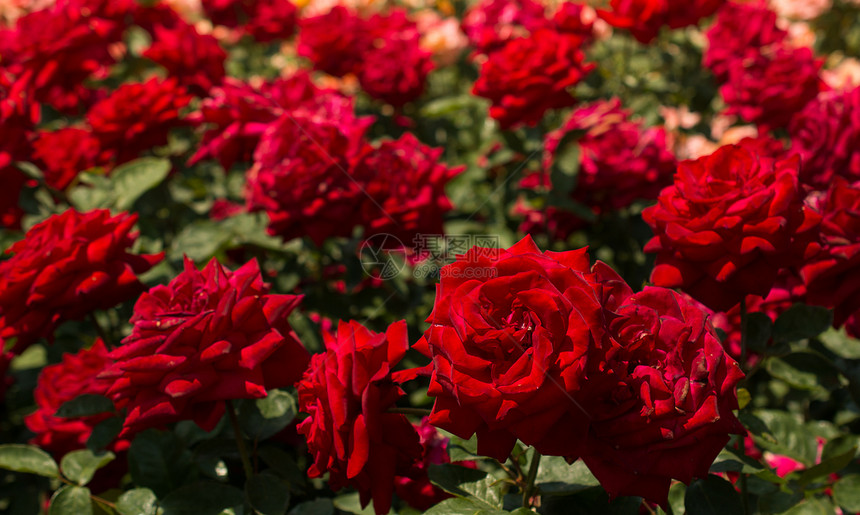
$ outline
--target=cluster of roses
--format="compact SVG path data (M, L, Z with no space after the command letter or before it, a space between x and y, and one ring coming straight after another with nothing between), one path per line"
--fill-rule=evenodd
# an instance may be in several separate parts
M267 390L298 384L300 409L310 415L299 426L314 460L310 476L328 475L331 487L352 486L360 492L363 505L373 499L376 513L387 513L394 489L426 508L441 497L427 482L427 463L449 461L428 436L394 409L403 392L399 385L422 374L431 374L429 394L437 399L428 422L467 439L477 433L478 452L505 461L518 439L543 453L584 460L611 495L638 495L665 504L670 481L703 477L730 434L742 429L731 410L738 409L734 388L744 374L723 349L700 306L668 289L652 287L635 294L615 272L601 262L591 267L586 250L542 253L528 237L507 250L475 248L443 269L429 328L415 347L433 360L425 369L393 371L410 347L404 321L393 324L381 335L355 322L341 323L334 334L324 334L326 352L310 357L291 328L286 316L298 306L301 296L269 294L255 260L232 272L213 260L201 271L187 261L185 269L167 285L155 286L136 300L130 335L111 351L101 342L44 370L37 398L40 410L26 419L42 446L53 451L83 444L102 416L70 421L52 416L59 405L83 392L108 395L125 415L121 437L130 438L140 430L189 419L211 431L232 399L265 397ZM17 348L51 332L60 323L127 299L144 289L135 276L161 258L127 253L135 237L129 230L135 216L69 210L34 227L11 249L12 257L1 264L0 335L15 339Z
M473 93L491 100L490 116L498 121L501 128L505 129L524 124L534 126L540 121L547 110L572 106L577 102L570 90L594 68L594 64L584 63L583 46L592 39L592 27L585 6L571 2L562 2L552 17L547 17L544 6L532 0L489 0L475 4L464 17L463 28L475 50L473 58L482 62L479 76L473 87Z

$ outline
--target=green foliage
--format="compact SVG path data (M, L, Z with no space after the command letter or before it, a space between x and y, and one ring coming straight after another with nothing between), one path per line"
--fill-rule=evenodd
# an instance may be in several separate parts
M86 485L92 478L96 471L114 460L115 456L112 452L104 452L96 454L89 450L71 451L63 457L61 461L60 466L63 476L76 483L80 486Z
M37 474L38 475L51 478L59 476L59 469L57 464L50 455L37 447L29 445L13 444L4 444L0 446L0 468L17 472Z

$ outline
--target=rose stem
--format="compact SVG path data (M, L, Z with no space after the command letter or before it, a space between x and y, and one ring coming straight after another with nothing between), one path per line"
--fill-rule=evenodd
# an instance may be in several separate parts
M429 416L432 410L419 408L399 407L393 407L386 411L389 413L402 414L406 415L425 416Z
M253 470L239 424L238 418L234 407L231 400L226 400L225 403L230 421L241 459L246 478L250 479L253 475Z
M523 489L523 506L529 509L533 506L531 502L534 491L534 485L536 478L541 457L541 454L535 449L534 449L532 458L529 469L525 487Z

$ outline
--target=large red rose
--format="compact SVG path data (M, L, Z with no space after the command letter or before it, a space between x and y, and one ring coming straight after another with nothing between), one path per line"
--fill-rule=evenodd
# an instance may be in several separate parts
M801 179L803 183L817 189L827 190L835 176L841 176L851 181L860 180L860 119L857 115L860 110L860 87L852 90L824 92L793 117L789 126L793 149L800 153L803 159L801 171Z
M614 315L610 323L612 346L589 356L586 380L576 397L590 416L590 429L579 455L611 497L622 495L640 496L665 506L671 481L675 479L688 483L695 477L705 478L713 461L729 440L729 433L744 434L745 430L731 411L739 408L735 388L743 373L737 363L726 354L703 310L695 303L670 290L647 286L642 292L625 297L621 294L609 303Z
M780 160L759 156L740 146L731 145L720 148L712 155L680 163L673 185L661 191L657 204L643 210L643 218L656 233L644 250L658 255L651 279L655 285L682 289L697 300L716 311L727 311L748 294L767 296L781 268L797 265L810 258L819 250L817 229L820 217L804 205L798 182L799 157Z
M470 43L478 52L487 53L500 47L507 41L514 38L528 35L532 31L548 26L549 22L546 17L545 8L542 4L533 0L482 0L469 8L463 17L462 28L469 39Z
M121 213L113 218L108 210L98 210L86 213L69 210L62 214L53 216L30 229L22 240L15 243L7 251L13 257L0 263L0 338L9 339L16 338L15 349L20 351L38 339L44 337L50 339L55 328L64 321L80 319L95 310L110 308L133 297L145 289L135 275L145 272L162 259L162 255L138 255L127 252L138 236L131 230L137 219L137 214Z
M666 26L674 29L696 24L700 19L712 15L726 0L611 0L610 4L612 11L598 10L598 14L607 22L615 27L629 30L637 40L643 43L648 43L656 37L661 27Z
M38 131L33 142L34 151L32 158L43 172L46 184L57 190L65 190L77 176L80 172L103 164L111 159L110 153L103 155L98 140L90 134L88 130L73 127L69 127L55 131Z
M473 248L454 263L442 268L433 313L426 319L431 325L418 347L433 358L433 370L428 394L436 398L430 419L433 424L466 439L477 433L478 452L504 462L518 439L546 455L576 455L587 430L587 415L572 398L586 380L584 373L587 353L603 346L607 337L603 303L604 281L618 278L611 272L599 275L592 273L586 249L557 253L540 251L529 236L507 250Z
M202 0L202 7L213 23L233 28L239 28L243 33L248 34L258 42L269 42L290 38L296 29L296 6L289 0Z
M64 353L61 363L47 366L40 372L34 394L37 410L23 419L27 428L35 434L31 442L42 448L59 456L74 450L84 448L95 426L112 415L106 413L84 417L61 418L54 416L57 410L64 404L84 394L105 395L111 383L97 377L112 361L104 344L100 339L91 348L81 350L74 354Z
M211 431L225 412L225 400L266 397L268 389L290 386L299 379L310 357L290 327L287 316L300 302L300 296L268 294L269 286L263 282L258 264L254 259L232 273L214 259L201 272L187 259L184 270L167 285L156 286L141 296L135 304L132 333L109 355L116 362L99 376L113 381L108 394L128 409L122 435L182 420L193 420L204 430Z
M153 44L141 54L165 68L170 77L176 78L179 84L195 95L205 96L213 86L220 84L225 76L224 64L227 55L213 36L208 34L200 34L194 26L180 20L172 26L156 25L153 29Z
M371 331L356 322L339 322L337 334L324 333L325 353L313 355L310 366L298 384L299 408L310 415L298 427L298 433L305 435L313 462L308 471L309 477L319 477L328 472L328 483L334 491L349 485L358 490L363 508L372 500L377 515L389 513L396 476L412 476L422 457L422 449L417 432L404 415L388 412L405 393L393 380L392 369L403 357L409 347L406 325L403 321L392 324L384 334Z
M340 78L349 73L355 73L361 66L366 22L354 12L341 5L336 5L327 13L299 20L298 53L312 61L314 68Z
M583 41L580 37L550 29L540 29L528 36L512 39L499 49L491 53L481 67L479 76L473 87L473 93L491 100L490 116L498 121L501 128L506 129L522 124L533 126L539 122L547 110L575 105L576 100L569 90L581 80L593 69L594 65L583 63L584 54L581 48Z
M860 310L860 229L860 182L851 183L841 177L835 177L825 197L819 201L815 207L822 216L821 231L823 250L818 256L804 263L801 274L806 285L808 302L834 309L834 325L839 327Z

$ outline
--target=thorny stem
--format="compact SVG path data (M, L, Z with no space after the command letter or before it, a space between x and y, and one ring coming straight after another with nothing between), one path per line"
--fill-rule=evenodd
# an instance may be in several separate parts
M533 454L528 473L525 486L523 489L523 506L529 510L533 506L532 502L535 489L534 486L539 466L541 455L535 448Z
M230 421L241 459L244 471L247 478L251 478L253 475L253 470L246 446L243 438L235 408L230 400L225 401L226 408Z

